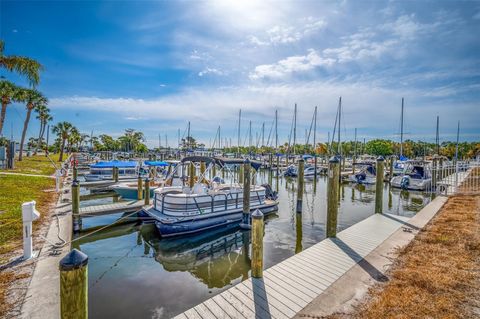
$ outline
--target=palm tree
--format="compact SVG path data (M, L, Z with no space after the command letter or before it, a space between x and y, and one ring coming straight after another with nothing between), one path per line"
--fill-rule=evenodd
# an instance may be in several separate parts
M26 103L27 113L24 123L20 145L19 156L19 161L22 161L23 153L23 148L26 135L31 114L32 110L39 105L43 105L47 104L48 100L38 91L34 89L23 89L19 94L19 99L25 103Z
M39 136L38 139L38 145L36 146L35 153L36 154L41 145L43 141L43 137L45 132L46 127L48 122L52 120L52 116L49 114L50 110L46 105L42 104L39 104L35 109L35 110L38 114L36 117L40 122Z
M53 126L52 131L54 133L61 139L61 144L59 162L63 161L63 157L65 146L65 144L69 136L74 128L72 124L68 122L60 122L56 124L58 125Z
M70 152L72 152L72 148L76 145L78 145L79 141L81 140L81 136L79 130L75 127L73 127L67 139L68 145L68 147L67 147Z
M0 80L0 95L2 107L1 106L0 123L0 135L2 135L2 131L6 114L6 110L9 103L17 101L18 94L21 89L21 88L10 82L5 80Z
M27 78L31 86L35 87L39 83L40 77L40 71L43 70L43 66L35 60L31 59L27 57L11 55L6 57L4 54L4 41L0 39L0 68L4 68L9 71L13 71Z

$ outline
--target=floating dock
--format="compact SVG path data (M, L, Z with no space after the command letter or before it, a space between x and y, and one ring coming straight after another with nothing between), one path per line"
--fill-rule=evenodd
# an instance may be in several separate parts
M145 205L145 200L137 200L135 201L129 201L110 204L98 205L93 206L81 207L79 211L80 216L84 216L103 215L116 213L121 212L126 212L124 213L133 212L139 210Z
M410 218L387 214L376 214L338 233L336 238L329 238L269 268L263 272L263 278L250 278L219 294L175 317L179 319L224 318L292 318L348 271L403 226L409 226L408 222Z

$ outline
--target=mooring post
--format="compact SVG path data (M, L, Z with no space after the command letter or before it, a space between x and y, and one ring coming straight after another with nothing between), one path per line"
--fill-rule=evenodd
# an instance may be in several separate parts
M314 156L314 175L316 181L317 171L317 156L315 151Z
M200 182L204 183L206 180L204 174L205 176L206 167L206 163L204 162L200 162L200 172L201 178Z
M296 243L295 252L296 254L301 252L303 249L303 245L302 243L303 233L302 214L297 213L296 216Z
M252 213L252 259L251 261L252 277L257 278L263 278L263 246L264 224L264 216L262 212L258 209Z
M433 156L432 163L432 188L435 189L437 184L437 180L439 176L438 173L438 157L436 154Z
M301 159L298 161L297 182L297 195L296 212L301 214L302 210L302 205L304 186L304 161L305 160Z
M277 178L279 174L280 158L278 155L279 154L276 154L276 174Z
M193 188L195 181L195 167L193 162L191 162L189 166L189 187L192 188Z
M337 230L337 218L339 202L339 185L340 163L339 159L334 155L329 161L328 173L327 192L327 214L326 237L335 237Z
M60 279L60 301L61 319L84 319L88 318L88 256L82 252L76 249L74 249L59 261Z
M72 171L74 173L72 174L73 180L78 180L78 173L76 164L74 162L73 167Z
M142 178L140 173L138 174L137 183L137 198L138 200L142 200L143 198L143 183Z
M379 156L376 161L376 182L375 203L375 213L382 213L383 207L383 189L384 167L384 158L381 156Z
M148 177L145 180L145 205L150 205L150 181Z
M355 174L355 168L356 160L356 156L353 156L352 159L352 174Z
M114 168L113 166L113 177L115 182L118 182L119 180L119 168L115 166Z
M243 215L242 222L239 227L246 229L250 229L251 225L249 224L250 206L250 176L251 178L250 171L250 162L247 158L244 162L243 167Z
M79 232L81 229L81 220L79 212L80 200L80 184L77 180L73 180L71 187L72 203L73 226L74 233L75 232Z
M393 173L394 161L395 157L392 155L391 157L390 155L389 166L389 182L390 184L392 177L393 179Z
M58 193L60 190L60 182L61 174L61 170L57 169L55 172L55 182L56 192Z
M212 177L211 175L212 180L216 175L216 165L215 163L211 164L213 165L211 171Z
M240 164L239 169L239 184L244 184L244 173L245 169L244 164Z

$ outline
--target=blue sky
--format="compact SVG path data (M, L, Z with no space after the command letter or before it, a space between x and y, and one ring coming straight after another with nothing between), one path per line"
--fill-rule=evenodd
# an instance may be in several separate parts
M457 122L461 122L462 140L480 140L480 2L436 1L205 1L152 2L148 1L1 1L0 5L0 36L6 43L6 54L27 55L40 61L45 67L38 89L48 97L55 122L68 120L85 133L120 135L126 127L144 131L149 146L158 146L158 134L162 135L162 145L167 134L170 146L175 145L179 128L184 135L187 121L191 121L192 135L209 145L220 124L223 135L235 144L238 110L243 108L242 140L251 119L254 137L264 122L268 134L276 108L279 113L279 138L284 143L289 133L294 103L298 104L298 140L302 143L314 109L318 105L318 136L324 141L333 127L338 98L342 96L344 111L342 133L351 140L357 127L359 139L380 137L398 139L401 97L405 97L405 125L408 138L434 141L436 115L440 116L441 140L454 140ZM23 105L14 105L8 110L4 133L19 138L25 112ZM23 80L5 71L1 71L6 78L26 85ZM28 135L37 135L38 124L33 120Z

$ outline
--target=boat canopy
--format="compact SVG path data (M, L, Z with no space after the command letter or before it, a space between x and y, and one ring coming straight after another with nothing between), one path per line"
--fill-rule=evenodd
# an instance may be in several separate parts
M137 162L131 161L122 161L115 160L111 161L108 161L98 162L94 164L90 165L90 168L111 168L115 167L122 168L134 168L137 166Z
M167 162L163 161L144 161L145 165L150 166L164 167L170 165Z
M226 165L235 165L244 164L245 160L246 159L238 158L217 157L199 156L188 156L190 157L186 157L181 160L182 163L189 162L204 162L208 164L213 163L222 167ZM250 160L250 163L252 167L256 170L261 167L262 163L257 161L254 161Z

